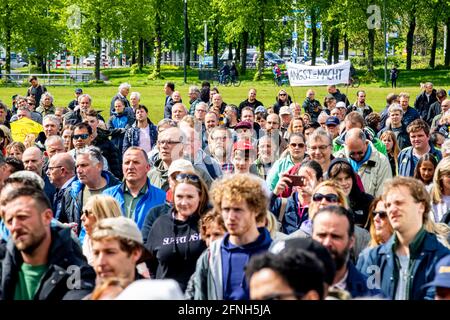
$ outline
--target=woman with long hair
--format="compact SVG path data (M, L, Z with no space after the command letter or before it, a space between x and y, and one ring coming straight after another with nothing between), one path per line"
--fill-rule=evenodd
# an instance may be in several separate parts
M429 192L433 185L433 179L434 173L438 164L438 162L433 154L427 153L422 156L419 160L416 166L414 173L414 178L415 178L423 182Z
M286 234L290 234L299 229L302 223L308 219L308 212L310 204L312 200L312 192L315 187L322 179L322 168L316 161L310 160L306 160L296 165L289 171L289 175L298 177L302 182L294 186L292 179L286 174L283 175L273 192L270 204L270 211L282 222L281 231Z
M274 113L279 114L280 108L284 106L289 106L292 102L290 97L284 89L281 89L278 93L275 104L273 105L273 109Z
M371 238L368 247L372 248L384 243L387 242L392 235L394 231L388 219L386 211L385 204L381 196L375 198L370 206L369 210L369 214L368 227L370 224L369 231Z
M363 228L367 223L369 212L369 208L373 200L373 196L362 191L358 185L357 176L349 162L345 159L341 158L335 158L330 165L327 174L328 178L335 181L338 186L340 186L347 197L350 209L353 211L355 219L355 224Z
M86 234L83 240L82 250L87 259L88 263L92 265L93 261L92 245L91 242L90 237L94 228L96 223L101 220L106 218L119 217L122 215L120 207L117 201L113 197L106 195L92 195L83 207L81 218L82 226L84 227Z
M397 163L398 156L400 152L399 146L394 132L389 130L387 130L382 133L380 137L380 140L385 144L388 156L388 158L391 168L393 177L397 176L398 162Z
M432 214L433 219L435 223L441 222L444 216L450 209L450 158L446 157L441 160L436 168L433 179L433 186L431 190Z
M199 221L208 210L209 200L208 190L206 185L202 179L195 173L190 171L183 171L175 177L176 182L173 189L174 199L173 208L168 214L162 215L155 221L147 239L146 247L152 254L156 258L150 267L151 274L156 275L156 279L175 279L184 293L189 280L195 270L197 260L206 247L205 241L200 237Z

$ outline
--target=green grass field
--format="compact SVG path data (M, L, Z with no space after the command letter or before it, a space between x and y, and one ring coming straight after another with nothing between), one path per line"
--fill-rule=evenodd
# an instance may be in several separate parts
M180 91L183 100L188 104L188 89L190 85L200 85L197 72L189 69L187 85L183 83L183 72L181 68L169 68L163 70L164 79L155 81L147 80L147 74L130 75L129 68L101 70L108 78L110 85L89 85L81 86L84 92L90 94L93 98L93 105L96 110L109 110L111 98L117 93L118 85L123 82L129 82L132 86L131 91L137 91L141 93L141 103L149 107L149 115L152 121L156 122L162 118L165 97L163 87L166 81L175 82L176 90ZM400 71L399 86L396 90L389 88L380 80L369 83L363 83L358 89L339 86L340 91L348 95L349 99L352 103L356 100L356 90L363 89L367 94L367 101L377 112L384 108L386 95L392 92L398 93L405 91L411 94L412 105L416 95L420 93L419 83L431 81L435 84L435 88L450 88L450 70L427 70ZM273 84L269 70L265 74L265 80L258 82L251 81L252 73L243 79L240 87L226 87L220 86L219 90L225 102L237 105L246 98L249 88L257 88L257 97L267 108L275 103L275 98L280 88ZM74 97L74 90L77 86L51 86L47 89L55 97L54 106L66 106ZM26 87L0 87L0 99L10 105L12 94L26 94ZM303 102L308 87L283 87L293 99L301 103ZM316 98L322 103L326 93L326 87L313 87L316 91ZM383 79L383 70L379 69L375 71L379 79ZM103 113L107 118L109 114L107 111Z

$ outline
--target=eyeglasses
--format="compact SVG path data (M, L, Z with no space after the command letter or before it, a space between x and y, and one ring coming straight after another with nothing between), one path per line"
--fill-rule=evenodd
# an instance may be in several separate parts
M181 141L177 141L165 140L160 140L156 142L160 145L168 144L169 145L173 145L181 143Z
M387 216L387 212L385 211L373 211L373 215L374 219L378 214L381 219L385 219Z
M301 300L304 296L306 294L297 292L293 292L291 293L276 293L268 295L262 298L262 300L283 300L287 298L294 297L298 300Z
M326 195L319 193L315 193L313 196L313 201L316 202L320 202L324 199L325 199L329 202L336 203L338 202L338 196L334 194L324 194Z
M89 136L89 134L85 133L87 134L81 134L73 135L73 139L76 140L80 139L84 140L88 138Z
M364 154L364 152L363 151L360 151L356 152L349 152L349 156L352 157L356 156L354 155L363 156Z
M303 143L290 143L290 146L294 148L298 147L299 148L304 148L305 146L305 144Z
M177 175L175 179L177 180L175 181L181 182L185 180L188 180L195 183L199 182L199 177L197 175L191 174L181 173Z
M206 112L206 110L200 109L196 109L197 112Z
M87 217L92 216L90 215L94 215L93 214L92 210L90 210L84 209L83 211L82 209L82 214L83 214Z
M328 148L329 145L319 145L321 146L317 146L309 147L310 150L315 151L317 150L324 151Z
M48 170L49 171L51 171L58 168L63 168L63 166L56 166L50 167L49 165Z

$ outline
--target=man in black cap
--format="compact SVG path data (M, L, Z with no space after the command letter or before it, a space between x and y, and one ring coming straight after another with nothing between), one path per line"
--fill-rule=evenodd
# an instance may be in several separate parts
M79 96L83 93L83 90L80 88L76 88L75 91L75 96L76 98L69 103L68 107L72 112L78 104L78 100Z

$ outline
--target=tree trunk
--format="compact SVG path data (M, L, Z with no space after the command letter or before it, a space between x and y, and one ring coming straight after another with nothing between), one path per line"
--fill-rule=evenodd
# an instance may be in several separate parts
M246 73L246 68L247 50L249 34L248 31L244 31L242 36L242 44L241 63L241 75L245 75Z
M131 59L131 65L136 64L136 45L135 40L132 40L131 47L132 45L131 54L132 54Z
M95 54L95 78L98 82L100 79L100 69L101 49L101 26L99 22L97 22L96 27L95 42L95 46L94 50Z
M185 2L186 10L185 18L186 42L186 54L184 58L185 60L184 62L187 67L191 66L190 65L191 57L191 41L189 27L188 21L187 6L187 2Z
M233 53L232 51L233 47L232 42L229 42L228 45L228 61L232 61L233 59Z
M327 62L328 64L332 64L333 51L334 37L334 33L332 30L329 35L328 42L328 49Z
M406 70L411 70L412 60L412 55L414 36L415 29L416 27L416 23L415 10L413 10L410 14L410 21L407 36L407 43L406 48L407 52L406 63Z
M280 45L280 57L282 58L284 55L284 40L282 39L281 38L279 43Z
M239 65L239 63L241 55L241 41L238 41L237 44L235 52L235 61L236 65Z
M315 65L316 63L317 49L317 42L318 34L316 25L317 23L316 13L314 9L313 9L310 16L311 18L311 30L312 34L311 45L311 65Z
M138 46L138 68L141 73L143 68L144 62L144 39L141 37L139 37Z
M448 17L446 21L447 35L445 53L445 61L444 63L446 67L449 67L450 65L450 17Z
M333 59L335 64L339 62L339 30L335 29L334 31L334 35L333 52Z
M161 19L159 11L156 12L155 21L155 36L154 47L155 45L154 52L154 68L152 73L150 76L151 79L157 79L161 78L161 71L162 43L162 34Z
M192 49L193 55L193 61L199 61L199 58L197 52L198 47L198 43L196 40L192 45L193 51Z
M344 60L348 60L349 58L349 43L347 33L345 33L343 38L344 44Z
M435 67L436 50L437 44L437 38L438 26L437 21L436 21L433 26L432 44L431 49L430 59L429 66L434 69Z
M375 35L375 29L369 29L368 32L368 39L369 43L368 50L368 60L367 58L368 64L368 72L371 73L373 72L374 60L374 55Z

